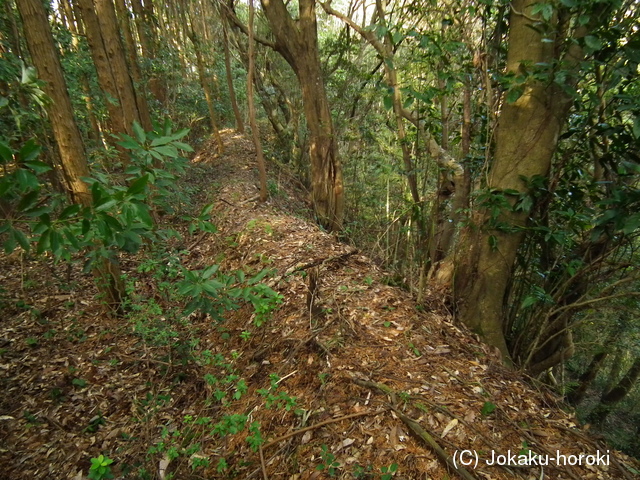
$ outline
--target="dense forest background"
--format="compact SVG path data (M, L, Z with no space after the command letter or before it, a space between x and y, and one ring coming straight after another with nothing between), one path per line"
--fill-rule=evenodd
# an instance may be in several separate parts
M7 255L19 250L65 263L82 257L98 283L104 303L114 316L127 315L129 291L119 265L120 254L158 247L171 236L161 219L176 213L190 216L190 233L215 231L209 220L210 207L190 212L188 185L174 188L187 167L185 157L212 136L219 154L225 150L221 129L250 130L258 152L260 198L278 195L278 183L264 175L265 164L289 168L309 191L309 204L318 223L341 239L364 249L391 272L387 282L410 290L420 304L437 296L452 315L500 353L505 363L558 391L583 419L631 455L640 456L640 362L638 236L640 225L640 37L638 1L614 0L390 2L264 0L259 4L217 0L144 1L140 0L3 0L0 18L0 237ZM175 273L185 310L218 316L239 297L268 313L279 300L274 291L258 282L264 277L212 280L218 269ZM0 288L0 302L10 303L11 293Z

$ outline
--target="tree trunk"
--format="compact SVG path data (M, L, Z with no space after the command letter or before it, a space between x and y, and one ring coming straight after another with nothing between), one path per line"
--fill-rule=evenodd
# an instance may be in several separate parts
M190 13L187 14L189 18L185 19L184 26L187 34L193 45L196 58L196 63L201 85L203 89L209 112L212 131L217 144L219 153L224 153L224 145L219 132L218 124L216 117L215 107L213 101L213 97L210 84L202 54L202 47L200 41L193 24L193 20Z
M152 130L152 125L145 96L136 91L127 63L124 48L121 41L113 0L94 0L95 9L106 53L116 84L121 108L123 112L128 133L133 134L132 127L133 123L137 121L146 130Z
M312 200L317 218L324 227L331 231L341 231L344 213L344 199L342 169L338 154L330 111L325 90L318 50L315 0L299 0L299 20L294 21L282 0L262 0L263 10L276 40L275 48L289 64L297 75L301 88L305 116L309 133L309 150L311 169Z
M636 357L631 367L617 385L612 389L602 395L600 402L596 407L589 415L587 421L598 425L602 424L607 417L618 403L624 399L632 389L640 376L640 357Z
M18 0L17 5L22 18L25 36L30 53L40 78L45 82L44 91L52 100L46 107L60 156L61 165L68 195L72 202L85 206L91 206L92 200L89 186L81 179L90 175L82 138L74 117L72 106L44 7L40 0ZM105 296L109 306L114 311L119 311L125 291L117 260L105 258L94 266L94 271L100 290Z
M584 373L580 376L578 387L569 393L567 397L568 400L571 404L576 405L580 403L584 397L588 388L590 386L600 370L609 354L609 351L603 350L595 354L595 355Z
M507 190L529 193L523 178L548 175L560 132L565 122L572 99L557 86L536 81L531 74L526 80L523 93L515 102L503 104L496 133L496 148L495 157L488 175L487 188L494 195L501 195ZM491 345L499 349L505 361L509 361L509 353L503 330L504 314L503 307L512 279L512 272L518 248L523 239L528 213L505 208L496 220L505 228L491 226L490 212L481 207L474 218L481 227L473 243L477 246L460 258L457 268L460 272L466 269L465 288L456 292L461 319ZM519 76L531 65L552 65L556 62L554 42L544 41L540 30L535 27L531 12L536 0L517 0L512 3L507 61L507 71ZM569 49L563 60L574 67L583 54L576 41ZM509 200L513 205L515 197L510 195Z
M225 64L226 79L228 87L230 100L234 114L236 126L236 131L240 133L244 133L244 123L237 102L233 80L230 55L229 42L227 27L227 20L223 18L223 45Z
M252 132L253 143L256 150L256 154L260 181L260 201L264 203L267 199L266 170L265 162L260 139L260 134L256 120L256 116L253 89L253 78L255 67L254 38L253 37L254 25L254 7L253 0L249 0L249 20L248 24L249 32L249 36L248 40L249 44L248 52L249 58L249 66L247 80L247 91L249 112L250 124Z

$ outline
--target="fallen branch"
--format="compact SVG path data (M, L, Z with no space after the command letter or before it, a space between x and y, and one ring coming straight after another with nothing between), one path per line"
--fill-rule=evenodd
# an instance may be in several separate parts
M467 471L465 468L456 466L453 460L435 440L433 436L423 428L420 424L403 413L395 406L395 395L391 388L385 385L376 382L357 379L353 379L355 383L361 386L377 389L390 396L392 403L390 407L403 422L419 437L426 443L427 443L443 462L458 473L460 477L466 480L477 480L477 478Z
M317 424L294 431L273 440L262 447L263 450L268 448L278 443L296 435L334 423L362 416L373 415L378 415L386 410L378 410L376 411L369 411L356 413L324 421Z

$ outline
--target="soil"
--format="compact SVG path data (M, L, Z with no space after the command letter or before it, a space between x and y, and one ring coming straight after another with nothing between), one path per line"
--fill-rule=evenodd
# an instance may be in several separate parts
M205 145L185 179L195 204L212 203L217 233L190 235L180 216L163 217L184 235L168 243L177 260L195 270L217 263L223 273L242 269L248 279L268 268L263 281L284 299L265 321L247 305L227 314L221 322L206 315L171 316L178 306L168 304L162 289L142 267L153 246L135 255L122 256L121 263L137 302L123 319L107 315L98 298L90 275L81 273L82 261L69 266L18 252L0 256L0 479L83 479L89 474L92 458L108 457L114 478L185 479L449 479L597 479L638 478L638 462L611 449L578 425L574 414L556 394L503 367L498 355L450 318L438 293L430 293L421 306L403 289L389 285L390 275L353 246L342 243L313 223L304 190L284 168L270 164L269 201L259 204L254 149L248 138L224 131L225 153L217 154L213 143ZM510 465L488 464L497 455L512 455Z

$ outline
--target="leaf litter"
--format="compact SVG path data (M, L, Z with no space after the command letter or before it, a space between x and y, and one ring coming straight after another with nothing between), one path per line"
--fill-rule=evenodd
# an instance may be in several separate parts
M273 272L263 280L284 297L284 302L264 325L256 327L248 307L229 313L222 324L194 314L183 327L199 340L197 348L224 356L230 368L246 382L246 392L236 397L230 388L224 402L214 401L214 388L204 380L207 375L221 375L218 367L181 359L169 346L152 346L140 341L126 320L107 317L96 300L92 279L46 259L37 261L21 253L0 256L2 293L0 338L0 479L83 479L95 456L111 457L117 478L240 479L280 479L369 478L422 479L470 478L477 479L631 479L640 468L635 460L612 450L580 426L557 394L543 388L535 389L516 372L505 369L494 352L453 321L444 309L419 307L407 291L385 284L386 273L362 252L321 230L308 219L312 217L303 189L285 169L271 165L272 196L266 204L257 204L255 152L249 140L230 131L224 133L225 153L217 156L211 142L194 159L195 171L187 181L200 185L206 194L199 202L213 201L218 233L201 235L190 242L183 262L198 269L218 262L222 271L241 269L252 276L266 267ZM264 442L258 452L247 443L248 428L222 438L192 419L220 419L225 415L245 415L259 426ZM487 465L492 455L529 454L549 455L548 465ZM154 296L132 257L120 259L137 290ZM576 465L556 465L557 454L570 459L608 452L608 465L587 465L586 457ZM480 460L477 466L452 461L461 452L476 452ZM73 278L73 287L62 292L51 276ZM432 292L423 305L442 305L439 294ZM263 393L272 387L285 394L271 399ZM187 450L192 440L197 438L197 449Z

